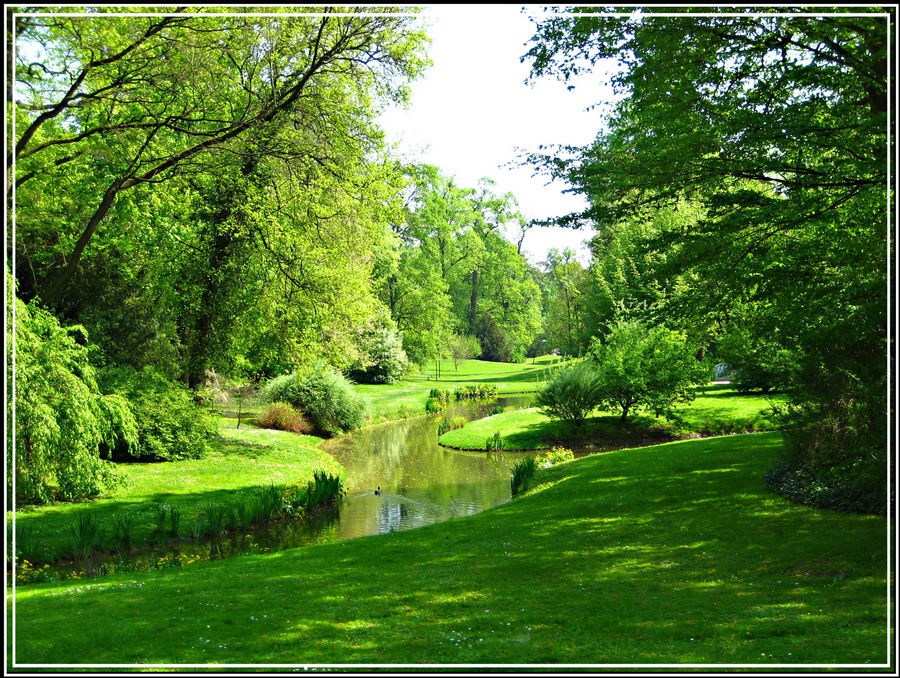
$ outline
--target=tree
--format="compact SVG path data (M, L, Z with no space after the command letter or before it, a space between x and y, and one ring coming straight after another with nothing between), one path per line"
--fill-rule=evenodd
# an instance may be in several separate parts
M100 458L101 447L113 448L121 443L135 445L138 437L135 420L124 399L115 395L103 395L98 388L93 367L88 360L87 335L80 326L62 327L53 315L38 306L15 299L16 320L15 329L16 351L15 472L7 475L9 495L15 477L15 500L33 503L46 503L54 499L72 500L96 496L116 483L117 475L110 463Z
M559 250L551 249L544 264L548 285L548 301L545 312L545 324L550 343L553 347L561 349L565 355L580 355L585 347L584 336L583 317L585 304L583 297L585 290L584 270L571 249Z
M590 200L587 211L560 220L571 227L589 222L603 229L631 216L652 214L686 199L698 202L700 218L668 227L653 238L651 250L667 253L667 278L679 277L689 285L668 308L680 319L705 317L720 325L710 338L742 330L729 308L736 299L752 323L753 340L773 341L799 359L788 386L792 405L784 419L792 463L819 468L853 468L853 459L882 470L869 475L873 488L883 488L886 456L886 282L887 62L887 35L893 28L895 16L776 16L774 9L744 9L718 16L699 16L686 9L683 17L660 17L653 8L622 17L557 14L539 22L530 52L534 76L553 73L564 79L599 64L619 60L611 79L621 97L610 110L607 129L590 146L571 150L568 159L537 154L531 159L550 174L569 181Z
M454 370L458 369L458 365L459 361L475 358L480 354L482 349L477 338L470 335L464 335L454 334L450 340L449 346L450 350L450 354L454 363Z
M18 26L20 43L43 51L42 62L28 63L25 49L19 49L16 77L26 95L16 101L18 126L14 151L17 198L31 209L19 211L20 235L52 237L42 225L50 215L66 216L50 222L67 226L49 252L25 246L20 253L34 274L28 292L53 301L66 290L89 244L99 235L105 240L123 231L114 209L126 192L198 171L211 171L224 160L219 153L231 143L255 133L266 134L272 126L289 117L296 124L314 124L329 102L326 92L362 93L373 90L395 98L403 97L402 78L416 73L423 62L414 54L423 38L404 17L362 12L350 17L330 16L334 8L324 8L323 16L304 18L269 16L182 16L136 17L132 20L106 17L100 12L90 18L57 16L29 17ZM62 193L64 200L47 200L45 196Z
M600 403L606 407L617 407L621 409L621 421L625 422L632 409L642 408L652 411L656 416L672 414L672 406L677 403L690 402L694 397L692 386L709 381L710 369L695 358L693 348L685 343L683 335L660 326L648 327L636 321L618 321L603 339L595 339L590 349L591 356L595 360L600 377Z

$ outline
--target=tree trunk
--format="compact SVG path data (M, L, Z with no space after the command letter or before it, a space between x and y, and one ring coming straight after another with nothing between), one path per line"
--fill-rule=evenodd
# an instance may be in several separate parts
M472 273L472 285L468 317L469 323L469 329L471 334L476 334L477 311L478 297L478 271L474 270Z

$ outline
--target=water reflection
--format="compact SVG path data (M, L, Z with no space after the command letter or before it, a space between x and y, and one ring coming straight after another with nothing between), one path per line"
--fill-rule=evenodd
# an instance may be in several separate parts
M466 454L440 447L437 443L437 417L429 417L390 423L369 428L325 444L324 448L336 457L348 471L347 485L348 494L340 506L341 516L336 528L337 538L344 539L416 527L473 514L510 500L510 468L522 454ZM445 416L465 416L471 419L485 416L495 403L488 405L455 406L444 412ZM510 405L514 399L504 397L499 404ZM374 494L377 487L381 487L381 494Z
M430 416L381 424L323 443L323 448L337 458L347 471L346 495L338 506L318 509L301 519L283 520L202 542L189 541L139 553L98 555L77 564L59 564L47 573L55 579L103 574L111 572L156 569L250 553L266 552L414 528L458 517L468 516L509 501L511 468L525 453L476 453L451 450L438 445L437 417ZM492 402L450 406L443 414L448 417L463 416L470 420L485 417L496 405L524 407L530 404L532 396L503 397Z

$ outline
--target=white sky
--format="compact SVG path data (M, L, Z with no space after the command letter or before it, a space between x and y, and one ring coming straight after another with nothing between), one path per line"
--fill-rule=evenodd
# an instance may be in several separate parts
M524 151L537 151L540 145L565 144L585 145L593 140L603 123L599 112L586 112L586 107L611 100L611 91L599 83L601 77L582 78L572 92L563 83L545 76L531 86L524 85L531 63L520 63L520 58L528 49L525 44L534 33L533 25L516 5L443 5L425 8L427 33L433 39L428 53L434 65L412 87L411 106L406 110L390 109L380 119L389 141L396 143L405 160L437 165L445 174L456 177L458 186L474 187L482 176L495 180L497 193L513 192L526 219L541 219L582 210L587 205L582 197L561 193L567 186L558 182L547 185L547 177L532 177L531 167L504 167ZM532 228L525 238L523 251L533 264L543 261L549 248L573 248L585 264L589 258L584 243L593 232L555 228Z

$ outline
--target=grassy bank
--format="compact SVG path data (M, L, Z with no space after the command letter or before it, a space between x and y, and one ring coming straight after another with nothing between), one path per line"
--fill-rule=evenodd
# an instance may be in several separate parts
M671 420L633 414L625 424L619 423L619 415L610 411L598 411L578 429L543 415L535 408L509 411L471 422L465 426L443 434L438 441L443 445L460 449L476 450L485 449L485 440L496 432L500 432L506 449L528 450L549 448L555 445L579 444L585 441L604 441L612 445L692 433L707 434L719 434L772 429L773 423L765 411L772 403L780 401L780 396L742 395L722 383L698 388L694 402L677 407L677 419Z
M379 663L710 663L787 664L877 663L886 661L885 519L815 510L791 504L765 491L761 477L781 447L777 433L686 441L592 456L538 473L538 486L513 502L478 515L409 531L147 573L114 575L85 582L37 585L17 591L16 661L24 663L228 663L232 664Z
M17 530L30 528L41 552L49 559L67 556L72 542L71 529L81 515L92 514L106 534L111 534L114 516L128 514L135 520L135 542L145 541L152 532L157 505L164 504L175 506L182 514L182 530L189 531L193 517L201 514L208 503L225 503L244 493L273 484L306 483L317 469L341 475L344 470L332 456L316 448L321 438L243 426L237 430L235 420L222 419L218 438L213 439L211 453L203 459L155 463L131 463L118 465L126 477L126 485L108 497L86 502L19 507L16 517Z
M424 414L429 391L434 388L453 390L475 384L490 384L496 386L499 394L535 392L543 386L550 370L563 361L561 357L548 355L521 363L503 363L478 360L462 360L455 366L452 360L440 361L440 378L435 378L434 364L430 363L427 369L410 375L396 384L354 384L352 388L366 400L371 421L375 422ZM240 405L243 416L249 419L259 414L266 405L259 397L244 397ZM214 403L214 407L218 412L233 417L237 416L238 402L233 397L230 401Z
M535 392L543 386L550 370L563 359L556 356L543 356L523 363L502 363L477 360L461 360L455 368L453 361L440 361L440 377L436 379L433 364L427 369L396 384L388 385L355 385L354 389L367 400L372 418L390 418L395 415L422 414L429 391L433 388L447 389L453 391L464 386L478 384L490 384L496 386L500 395L512 393Z

